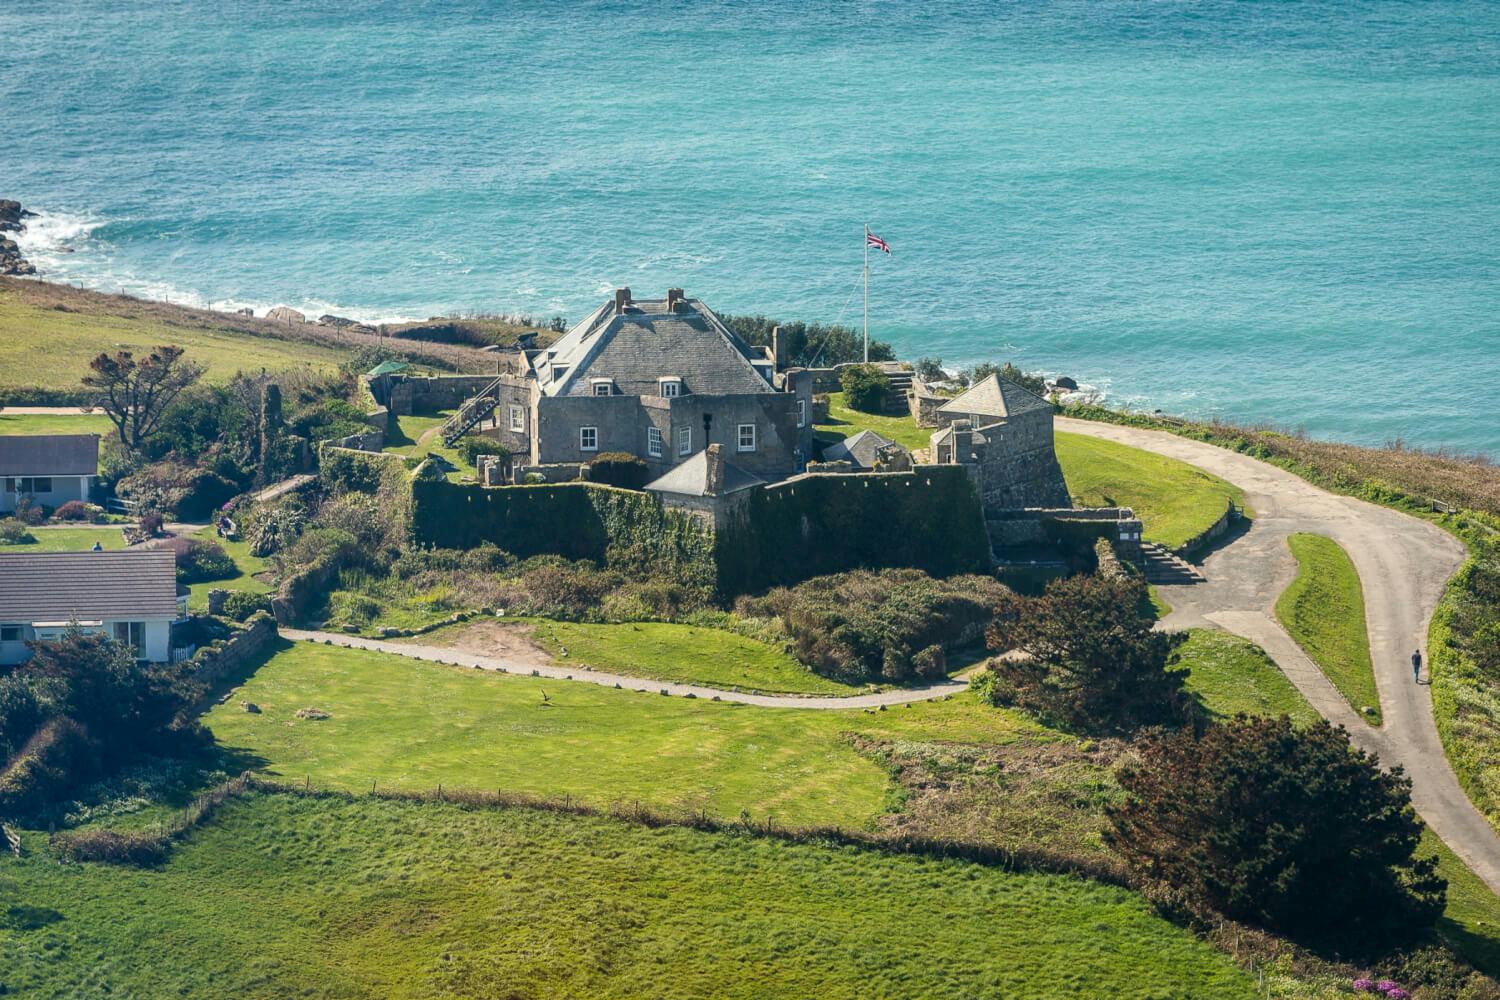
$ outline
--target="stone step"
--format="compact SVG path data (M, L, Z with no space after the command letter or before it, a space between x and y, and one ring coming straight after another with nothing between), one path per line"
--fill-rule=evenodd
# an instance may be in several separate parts
M1170 551L1155 543L1142 543L1142 571L1147 581L1154 584L1183 585L1201 582L1206 578L1198 568Z

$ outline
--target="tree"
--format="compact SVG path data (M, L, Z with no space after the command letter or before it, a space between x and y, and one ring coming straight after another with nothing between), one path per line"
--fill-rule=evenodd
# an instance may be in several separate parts
M777 328L787 364L805 367L830 367L838 364L862 361L864 356L863 336L860 331L844 325L778 321L761 315L739 316L724 314L719 318L734 332L754 346L771 346L773 330ZM891 344L872 339L869 345L869 361L896 360Z
M1345 731L1322 720L1299 732L1288 718L1254 719L1241 715L1230 721L1146 738L1119 774L1125 802L1109 808L1105 839L1136 871L1183 891L1193 903L1288 934L1310 944L1377 949L1431 926L1444 909L1446 882L1435 874L1436 858L1415 858L1422 827L1409 802L1411 783L1399 770L1382 772L1375 757L1353 748Z
M1019 651L1023 656L992 659L985 679L991 702L1015 704L1053 721L1075 727L1127 731L1140 726L1177 723L1186 718L1190 704L1182 688L1188 671L1167 669L1167 660L1183 635L1155 631L1153 618L1143 612L1143 584L1135 579L1082 575L1051 581L1040 598L1009 594L985 635L992 652Z
M889 385L889 380L886 375L873 365L861 364L848 366L840 371L840 386L848 406L863 412L878 413L882 411Z
M942 366L942 361L940 357L930 357L924 356L917 361L914 366L915 374L924 382L928 383L945 381L948 377Z
M131 352L101 353L90 362L90 374L82 378L83 385L97 391L96 405L103 409L115 427L122 445L133 452L139 450L143 442L156 428L166 410L181 393L200 379L204 371L202 366L185 358L183 348L165 345L153 348L145 359L137 361Z

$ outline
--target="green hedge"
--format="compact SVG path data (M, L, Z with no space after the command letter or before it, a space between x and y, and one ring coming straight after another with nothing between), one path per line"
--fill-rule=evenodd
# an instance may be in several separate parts
M329 487L337 491L377 492L385 478L398 472L405 475L405 463L402 456L335 447L325 444L319 448L319 475Z
M740 594L856 568L912 567L936 576L989 571L990 547L979 497L963 467L949 466L895 474L814 476L754 492L739 520L716 539L720 594Z
M571 559L590 559L633 576L671 576L689 587L714 585L713 529L693 515L664 510L652 495L591 483L570 483L490 488L439 481L417 481L412 484L414 542L422 546L469 549L488 541L522 558L552 553Z

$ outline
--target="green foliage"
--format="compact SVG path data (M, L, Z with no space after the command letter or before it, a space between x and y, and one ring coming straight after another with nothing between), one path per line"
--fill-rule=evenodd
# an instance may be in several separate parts
M860 331L844 325L778 321L761 315L749 316L720 315L726 325L752 345L771 347L773 329L780 326L779 334L787 364L802 367L830 367L844 363L858 362L863 359L863 336ZM895 361L895 354L890 344L873 339L869 345L869 361Z
M225 579L239 575L239 568L220 544L208 538L186 538L185 543L177 553L177 578L179 583L188 584Z
M67 788L92 776L100 765L99 755L82 726L68 717L53 717L41 726L0 773L0 814L12 816L32 813Z
M1234 634L1211 628L1188 629L1186 640L1174 650L1169 666L1188 670L1187 690L1213 718L1227 718L1239 713L1262 716L1289 715L1299 726L1315 721L1319 715L1264 651L1259 646Z
M1276 618L1330 680L1365 722L1375 725L1381 724L1380 700L1371 660L1361 584L1353 563L1338 543L1324 536L1296 532L1287 539L1298 564L1298 575L1275 603Z
M325 445L319 449L319 476L333 491L354 491L373 494L379 490L393 471L405 475L405 466L400 456L335 447Z
M98 522L104 520L104 511L100 508L81 500L70 500L59 506L52 514L52 520L67 522Z
M987 635L990 649L1001 654L1017 649L1024 656L996 658L989 663L986 694L993 703L1013 704L1068 727L1115 732L1183 721L1190 705L1183 689L1187 671L1167 668L1170 655L1183 636L1154 630L1154 616L1141 609L1148 607L1142 582L1134 578L1076 576L1051 581L1041 597L1010 596L1002 605Z
M237 622L244 622L257 612L270 610L270 600L266 595L249 591L233 591L226 596L224 607L225 616Z
M687 587L711 589L714 583L713 532L699 520L684 513L664 510L654 496L588 483L490 488L454 484L444 481L417 481L412 484L414 539L418 545L465 549L488 541L522 557L555 553L567 559L589 559L630 576L645 577L660 575L675 578Z
M12 517L0 519L0 546L30 544L36 542L36 537L27 530L28 526L22 520Z
M145 467L119 482L115 490L122 496L140 502L148 508L173 514L182 521L206 521L225 503L234 498L241 491L236 483L205 468L168 459Z
M1435 874L1435 859L1414 857L1423 827L1410 806L1410 780L1381 770L1373 757L1352 747L1346 733L1321 720L1300 731L1287 719L1240 718L1145 739L1118 776L1128 799L1110 811L1109 843L1138 871L1171 887L1189 906L1202 906L1288 934L1302 942L1378 954L1385 945L1410 939L1432 925L1444 908L1445 881Z
M623 452L606 452L598 455L590 462L589 475L590 481L629 490L641 490L649 479L649 468L644 460L634 455Z
M737 522L718 534L719 592L726 597L856 568L912 567L940 577L961 573L983 573L989 568L989 540L977 494L962 467L932 467L908 474L816 476L753 492Z
M499 456L503 462L508 462L511 456L511 451L495 439L474 434L464 436L455 443L455 448L469 466L477 467L477 458L482 455L490 455Z
M868 413L879 413L883 411L884 403L890 385L888 377L872 364L858 364L843 368L839 374L840 387L845 401L852 409Z
M875 572L860 570L813 578L790 588L776 588L759 598L740 598L735 611L743 617L777 617L793 641L796 658L822 674L849 684L877 680L893 683L939 679L946 673L945 651L976 643L1009 591L997 581L987 576L967 575L938 580L917 569L891 569Z
M914 372L923 382L932 383L946 380L948 376L942 367L942 358L923 356L914 365Z

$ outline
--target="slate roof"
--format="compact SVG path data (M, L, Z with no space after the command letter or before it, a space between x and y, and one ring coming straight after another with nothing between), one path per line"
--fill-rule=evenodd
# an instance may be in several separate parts
M846 460L863 469L872 469L876 466L877 453L880 449L895 442L885 438L874 431L865 429L830 446L824 451L823 460L828 462Z
M692 496L709 496L706 488L707 478L707 450L702 450L644 487L646 491ZM766 484L764 480L726 461L725 466L725 486L719 495L725 495Z
M0 476L92 476L97 474L99 443L99 435L85 434L81 435L32 435L0 436Z
M659 395L658 378L673 376L682 378L684 394L740 394L774 392L774 387L752 362L760 356L698 299L686 299L674 312L667 312L665 300L633 302L621 313L612 299L567 333L563 338L531 359L543 392L547 396L593 395L592 378L610 378L618 395ZM567 365L567 371L560 379L551 378L551 366Z
M125 619L176 619L176 558L169 549L143 550L0 554L0 621L17 622Z
M997 374L991 374L940 408L940 412L960 416L970 414L1003 418L1041 409L1051 410L1051 404L1041 397L1014 383L1000 378Z

